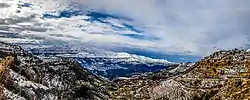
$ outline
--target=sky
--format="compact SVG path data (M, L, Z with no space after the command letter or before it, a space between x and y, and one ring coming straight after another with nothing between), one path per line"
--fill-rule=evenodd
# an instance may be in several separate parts
M86 44L104 48L120 49L125 47L128 48L157 52L162 54L171 55L205 56L217 50L239 48L249 48L250 40L250 13L250 0L100 0L20 0L19 2L15 0L2 0L0 3L0 9L2 9L0 13L0 32L14 33L15 38L11 38L14 34L0 38L3 41L21 43L47 44L72 43Z
M101 3L98 4L99 0L84 0L83 3L99 10L119 14L135 19L135 23L136 23L140 26L146 27L146 32L155 36L161 38L161 40L153 42L158 46L156 48L162 52L167 51L171 51L184 53L188 53L196 55L204 55L216 49L224 49L239 48L247 46L249 43L249 37L250 35L248 26L250 25L250 1L248 0L187 0L122 0L117 1L111 0L105 0Z

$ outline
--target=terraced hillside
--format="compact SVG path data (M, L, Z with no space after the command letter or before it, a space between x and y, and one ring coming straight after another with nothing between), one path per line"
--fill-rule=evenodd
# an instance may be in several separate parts
M250 99L250 87L249 72L250 52L243 50L233 49L235 50L222 51L218 51L207 57L197 62L193 65L184 64L171 70L167 70L142 76L138 76L133 78L127 79L122 79L118 81L119 84L122 88L112 92L115 99L150 99L173 100L192 100L196 99L199 100L205 100L209 99L214 100L239 100Z

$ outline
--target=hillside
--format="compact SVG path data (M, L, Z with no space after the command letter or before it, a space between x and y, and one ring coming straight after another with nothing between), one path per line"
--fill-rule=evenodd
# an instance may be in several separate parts
M250 98L249 71L250 52L245 51L247 50L242 50L234 49L236 50L220 51L216 52L205 58L197 62L193 65L188 64L184 64L174 69L170 70L166 70L155 73L128 79L123 79L118 81L119 85L124 88L121 88L117 91L111 92L115 95L114 98L119 99L123 98L137 99L149 99L172 100L191 100L195 99L200 100L209 100L207 99L216 100L244 100Z
M82 67L79 63L70 58L56 57L39 58L32 55L23 50L21 47L7 44L1 42L0 49L1 60L0 65L0 99L46 99L52 100L59 99L84 99L90 100L94 99L103 100L142 100L140 99L149 100L225 100L246 100L250 98L250 83L249 79L250 75L249 71L250 57L250 52L243 50L233 49L235 50L224 50L216 52L206 57L195 63L183 63L178 65L174 65L166 69L157 72L153 72L136 75L129 77L117 77L112 80L108 80L100 76L95 75L86 69Z
M44 99L52 100L61 99L70 99L68 100L77 99L106 99L110 97L107 91L109 87L111 87L112 83L105 79L94 75L85 69L84 69L76 62L72 60L64 58L53 58L41 59L33 56L23 51L21 47L17 46L0 43L0 48L1 46L0 53L1 57L0 68L0 98L4 100L9 99L14 100L18 99L22 100L29 99L27 100L35 99L39 99L37 100Z

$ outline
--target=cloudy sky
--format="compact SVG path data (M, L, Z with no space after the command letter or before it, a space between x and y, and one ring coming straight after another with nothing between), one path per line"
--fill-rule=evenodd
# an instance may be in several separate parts
M0 1L0 9L2 9L0 13L0 29L5 32L18 33L20 38L1 38L2 41L8 41L40 43L55 43L64 42L91 43L99 46L103 46L113 48L119 48L123 47L134 48L138 48L144 50L149 50L162 53L169 54L204 56L216 50L222 49L243 48L248 48L250 43L250 0L53 0L21 0L21 2L17 2L16 0L2 0L2 4ZM91 22L81 19L88 19L92 16L87 16L83 13L72 16L68 18L55 17L51 18L42 18L45 13L54 14L54 16L59 16L58 13L66 10L75 10L84 12L93 11L111 15L116 17L105 18L104 21L95 21ZM123 30L114 29L113 26L118 26L123 28ZM129 25L129 28L123 25ZM26 3L31 4L33 5L27 5Z
M157 44L157 49L163 52L169 50L179 52L188 52L202 55L214 50L215 49L227 49L246 46L249 42L250 31L248 27L246 27L250 25L250 0L187 0L124 0L103 0L101 4L98 0L86 0L81 2L85 4L96 9L110 13L114 13L129 17L135 19L135 23L136 23L140 26L146 27L146 33L152 34L156 36L162 38L158 41L153 42Z

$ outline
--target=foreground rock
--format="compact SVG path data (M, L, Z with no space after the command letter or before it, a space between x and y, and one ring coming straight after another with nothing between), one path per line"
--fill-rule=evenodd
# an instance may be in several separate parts
M34 99L38 100L43 99L51 100L62 99L66 100L69 99L71 100L76 99L107 99L111 97L107 92L109 88L114 87L112 83L105 79L94 75L84 69L77 63L68 59L60 58L54 58L40 59L33 56L24 51L21 47L17 46L9 45L4 43L0 43L0 56L1 60L0 65L0 98L5 100L8 99L14 99L12 100L21 99L21 100L30 99L28 100Z

